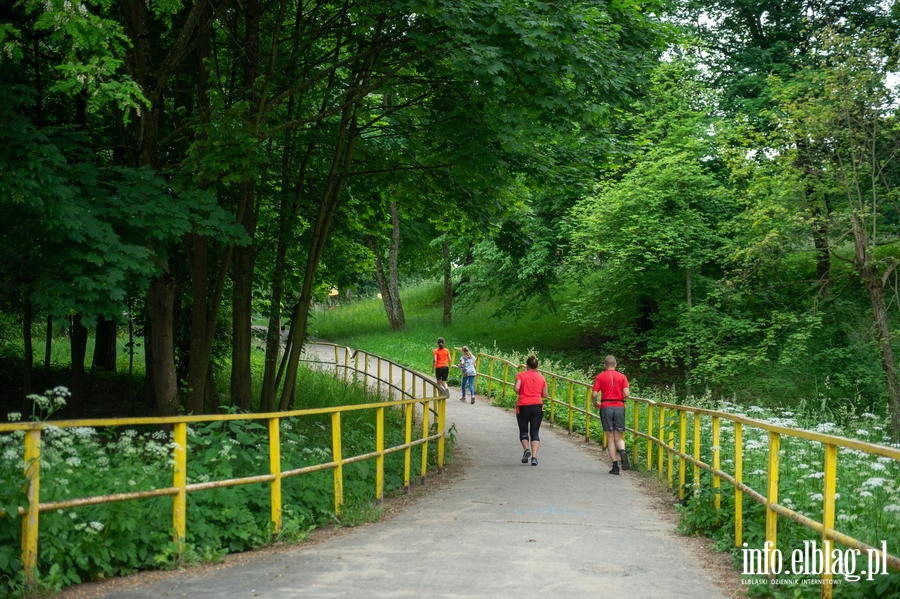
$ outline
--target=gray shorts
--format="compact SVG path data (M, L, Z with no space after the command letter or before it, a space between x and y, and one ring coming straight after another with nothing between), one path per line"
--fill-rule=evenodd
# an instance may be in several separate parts
M615 430L622 432L625 431L625 407L607 407L605 408L601 408L600 413L602 429L607 432Z

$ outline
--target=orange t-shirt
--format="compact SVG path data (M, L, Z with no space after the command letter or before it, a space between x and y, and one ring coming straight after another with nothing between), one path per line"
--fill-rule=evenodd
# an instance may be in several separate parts
M517 374L516 380L521 382L518 395L518 400L517 405L520 406L538 404L542 403L542 391L546 385L546 381L542 375L535 370L527 370Z
M435 368L449 367L450 359L450 352L445 348L437 348L433 352L435 359Z

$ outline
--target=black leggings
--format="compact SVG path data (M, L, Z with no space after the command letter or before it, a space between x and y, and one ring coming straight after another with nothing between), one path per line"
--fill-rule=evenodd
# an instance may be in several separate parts
M543 415L543 404L533 404L531 405L518 406L516 416L519 428L520 436L520 440L540 441L539 434L540 427Z

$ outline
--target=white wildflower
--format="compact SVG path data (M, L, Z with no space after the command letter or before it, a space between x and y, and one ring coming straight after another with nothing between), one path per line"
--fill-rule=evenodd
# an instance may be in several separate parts
M92 521L89 526L96 531L102 531L104 528L104 524L100 522L96 521Z
M882 463L876 461L868 465L873 470L878 471L882 471L886 470L886 466Z
M129 486L136 486L137 484L137 482L133 480L129 480L128 482Z
M814 430L821 433L829 433L834 431L838 428L836 424L830 422L826 422L820 424L816 426Z
M814 493L810 495L810 499L814 501L822 501L824 497L823 498L823 494L819 493Z
M81 462L80 458L76 456L71 456L65 460L66 464L70 465L71 466L76 467L80 466Z
M875 488L882 487L887 481L886 479L879 477L873 477L868 479L862 483L862 487L868 487Z
M7 419L11 422L13 422L20 421L22 417L22 414L18 412L11 412L7 414Z
M859 498L860 497L867 498L873 497L873 495L870 491L863 490L858 493Z
M889 504L884 507L884 512L891 513L893 513L900 512L900 505L896 504Z
M863 429L859 429L856 431L856 435L859 436L864 437L868 437L870 433L867 430Z
M864 413L860 415L864 418L871 419L878 419L879 417L873 413L865 412Z
M824 472L812 472L806 476L806 478L819 479L820 479L824 478L825 474Z

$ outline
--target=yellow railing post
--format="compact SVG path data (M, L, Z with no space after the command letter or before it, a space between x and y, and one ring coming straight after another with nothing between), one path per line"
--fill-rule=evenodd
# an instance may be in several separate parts
M380 357L377 360L377 370L376 387L379 397L381 393L382 369L382 361Z
M636 402L632 402L634 413L634 435L632 436L633 454L632 463L638 464L639 452L639 446L637 433L639 432L639 413L640 403Z
M693 468L694 482L693 484L694 488L693 495L698 496L700 489L700 468L699 464L701 452L701 440L700 413L695 412L693 415L693 431L694 435L693 451L694 463Z
M376 461L376 499L381 500L383 496L384 466L384 408L377 408L376 413L376 450L377 454Z
M278 417L269 419L268 424L270 455L270 473L275 477L271 484L271 516L273 524L273 531L276 535L281 532L283 523L282 512L282 488L281 467L280 444L280 420Z
M686 482L686 461L683 456L686 454L686 412L683 410L679 410L680 440L679 450L681 455L679 457L680 462L679 467L679 499L684 500L684 489Z
M487 395L490 399L491 392L491 388L493 380L494 363L494 359L492 356L489 360L489 369L487 389Z
M26 579L28 585L36 585L37 575L39 524L40 478L41 429L26 430L25 437L25 475L29 481L26 493L29 505L28 510L22 522L22 556Z
M424 482L427 472L428 441L426 440L421 445L421 466L420 473L421 481ZM429 428L429 403L427 400L422 402L423 413L422 424L422 435L423 439L428 438Z
M568 410L568 432L571 434L573 427L574 389L573 384L570 380L569 385Z
M646 457L646 467L649 472L652 468L652 461L653 453L652 449L653 445L652 439L653 435L654 415L653 404L648 404L647 434L646 447L647 456Z
M344 347L344 374L343 379L345 383L348 380L349 366L349 347Z
M359 358L360 352L358 349L354 354L354 376L355 380L359 381ZM365 380L366 377L363 377L364 381L364 384L368 384Z
M714 506L717 511L721 508L720 486L720 477L715 472L720 470L720 420L718 416L712 417L712 441L713 463L713 486L715 494L714 501Z
M411 448L409 445L412 439L412 417L415 404L410 403L405 405L405 442L406 448L404 454L404 473L403 484L405 492L409 491L410 476L411 468ZM413 383L416 381L414 377Z
M769 431L768 467L767 469L768 477L766 507L766 532L765 557L769 572L773 571L773 559L775 555L773 550L777 548L777 514L770 506L778 502L779 469L780 463L780 433Z
M742 483L743 469L742 448L742 423L735 421L734 440L734 453L735 479L737 483ZM743 497L743 492L736 484L735 489L735 547L740 547L742 544L742 519L743 511L742 507Z
M187 425L184 421L174 424L174 479L173 486L179 489L173 500L173 514L174 540L178 547L179 558L183 551L186 532L186 500L187 468L186 464L187 458Z
M339 349L337 345L334 346L335 366L335 378L339 378Z
M403 399L403 394L407 393L406 392L406 369L402 369L401 374L401 388L402 390L401 399Z
M445 441L444 428L445 430L445 420L446 398L442 398L435 401L438 414L438 432L440 436L438 438L438 471L442 472L444 463Z
M416 381L417 377L414 373L412 376L412 387L411 396L414 397L416 396Z
M555 414L556 392L556 386L557 378L554 376L551 377L550 400L550 421L555 424Z
M504 362L503 381L502 385L501 400L505 399L508 375L509 366L509 362Z
M658 458L658 475L663 476L663 463L664 465L663 447L665 436L665 407L660 406L659 411L659 420L658 435L659 443L657 444Z
M673 455L675 443L674 438L674 430L669 426L668 433L669 437L668 438L667 448L668 458L668 488L671 492L673 488Z
M388 382L389 396L392 401L394 399L395 391L393 385L393 368L394 364L393 362L389 362Z
M476 357L475 371L476 373L474 378L473 385L477 393L478 387L478 379L480 375L480 371L479 370L481 358L481 354L478 354Z
M822 541L823 549L827 550L829 538L827 532L834 529L835 513L837 456L837 446L832 444L825 444L824 461L823 515L822 523L823 527ZM832 582L833 574L830 568L826 568L822 574L821 587L821 595L823 599L832 599Z
M591 407L591 388L587 386L586 390L585 403L585 440L590 442L590 430L592 414Z
M343 502L343 483L342 460L341 418L341 412L337 411L331 414L332 418L332 432L333 460L336 464L334 470L334 496L335 514L340 515Z

